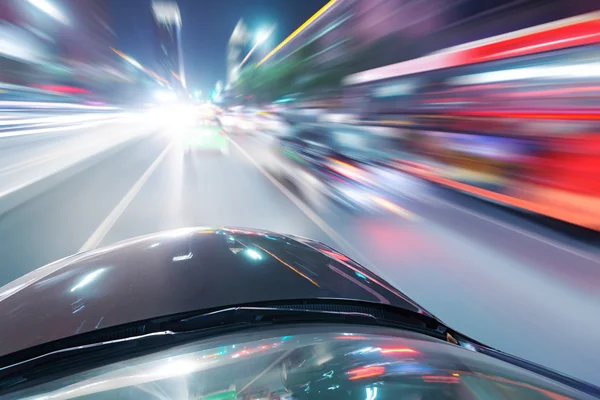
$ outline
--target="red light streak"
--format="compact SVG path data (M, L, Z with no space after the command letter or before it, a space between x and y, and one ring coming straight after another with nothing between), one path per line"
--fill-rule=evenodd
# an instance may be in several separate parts
M555 89L532 91L509 93L502 94L503 96L510 97L523 97L540 96L561 95L577 93L583 93L600 91L600 86L589 86L585 87L577 87L569 88Z
M41 89L59 93L72 94L86 94L91 93L87 90L82 88L64 85L32 85L35 87Z
M523 55L539 53L539 52L565 48L587 44L597 43L600 39L600 34L598 31L600 27L600 21L597 17L587 21L565 26L560 26L526 35L522 35L506 40L498 40L478 48L470 49L466 52L466 63L473 63Z
M326 254L338 260L347 261L349 261L348 257L345 256L341 254L327 250L323 249L320 249L321 252Z
M417 351L413 349L409 348L390 348L388 349L382 349L380 352L383 354L403 353L409 353L413 354L417 353Z
M537 26L475 42L469 43L434 54L361 72L350 76L349 84L362 83L411 74L507 58L596 43L600 43L600 13L594 12Z
M553 217L554 218L597 230L600 225L600 220L591 218L589 213L568 210L563 207L557 207L549 203L536 202L518 197L503 194L473 186L449 179L438 176L433 172L426 172L424 168L423 171L406 171L423 178L467 193L471 193L492 200L536 213Z
M580 113L529 113L525 112L519 113L508 113L489 111L472 111L468 112L463 112L453 113L456 115L487 117L510 118L534 119L545 120L600 120L600 114Z
M346 373L352 376L348 380L356 380L361 379L378 376L382 375L385 371L385 368L382 366L369 366L365 367L362 367L351 370Z

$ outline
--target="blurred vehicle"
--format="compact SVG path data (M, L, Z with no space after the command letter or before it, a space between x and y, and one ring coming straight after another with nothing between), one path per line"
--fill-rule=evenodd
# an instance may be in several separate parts
M221 116L220 118L223 124L224 129L229 133L234 134L255 134L257 131L258 125L256 116L254 111L238 108L239 109L231 110Z
M278 120L275 114L265 111L261 111L256 114L256 119L255 117L257 129L263 132L267 132L273 130L277 127Z
M493 349L453 330L380 277L333 248L310 239L264 231L229 228L187 228L134 238L105 248L68 257L34 271L1 288L0 317L4 322L0 327L0 395L3 399L140 398L264 399L326 398L339 399L472 399L476 398L587 399L600 397L599 388Z
M246 110L239 114L238 119L238 124L237 128L240 133L252 135L257 133L259 128L259 118L255 110Z
M212 119L218 117L219 113L218 108L211 105L201 105L197 107L197 114L199 119Z
M401 209L392 202L396 195L394 185L398 172L390 163L394 153L392 146L399 146L393 138L375 135L362 128L345 125L310 123L300 123L291 128L288 135L276 137L269 147L270 151L263 159L265 169L278 179L292 184L314 208L323 209L331 205L338 206L348 211L364 213L386 213L390 211L402 213Z
M286 121L279 113L263 111L258 113L255 118L256 124L256 130L258 134L262 136L267 138L271 136L275 137L280 136L288 135L290 132L291 124Z
M410 146L415 157L409 171L425 179L501 204L600 231L600 137L598 123L600 112L598 70L600 13L595 12L445 49L424 57L350 75L345 80L347 101L360 109L362 124L401 127L412 132Z
M217 153L225 155L229 154L229 141L224 133L219 119L215 117L199 116L197 124L189 129L186 129L182 141L184 150L186 154L203 152L204 153Z
M228 110L223 113L219 118L219 119L224 130L228 133L235 133L235 130L237 130L237 113L233 111Z

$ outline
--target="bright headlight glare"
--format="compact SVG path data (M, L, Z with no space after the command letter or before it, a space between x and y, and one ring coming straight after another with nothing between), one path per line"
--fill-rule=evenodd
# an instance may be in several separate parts
M176 101L177 99L177 95L173 92L166 90L159 90L154 93L154 97L156 101L163 102L169 102Z

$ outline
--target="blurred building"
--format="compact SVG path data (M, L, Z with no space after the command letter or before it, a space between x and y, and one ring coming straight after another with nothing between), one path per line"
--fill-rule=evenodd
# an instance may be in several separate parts
M243 52L248 42L248 35L246 27L242 19L240 19L236 25L227 45L227 57L226 61L227 67L227 78L226 87L230 87L237 77L239 71L237 69L244 56Z
M258 63L273 65L284 61L304 62L305 76L298 78L304 80L319 76L324 71L335 71L330 80L336 81L342 75L417 58L448 47L592 11L598 8L598 2L594 0L491 0L483 2L479 0L331 0L313 16L312 22L295 31L271 51Z
M109 23L109 0L80 1L78 0L63 0L56 3L63 4L70 18L69 23L70 29L64 29L60 38L60 42L63 46L64 50L63 56L72 59L89 64L106 66L114 63L115 58L111 48L114 44L116 36Z
M109 16L109 0L80 1L76 0L64 0L54 2L63 8L66 16L69 20L67 28L62 30L58 42L61 58L69 65L73 72L72 83L82 86L97 97L112 102L115 89L119 85L120 68L120 62L111 49L115 45L116 35L110 25Z
M161 70L157 73L169 80L172 88L181 90L186 88L186 84L181 41L181 16L179 8L176 2L172 1L155 1L152 2L152 12L154 20L154 29L156 44L157 60Z
M60 65L60 53L56 38L65 27L64 21L52 17L29 2L16 0L5 0L0 3L0 56L0 82L19 85L26 85L36 78L40 82L48 81L53 77L52 70L62 72Z
M116 36L109 23L108 0L87 1L69 0L55 0L40 7L38 3L19 0L3 0L0 4L0 35L3 39L0 43L0 81L8 83L59 92L103 98L110 95L111 83L115 83L118 75L118 61L110 49Z

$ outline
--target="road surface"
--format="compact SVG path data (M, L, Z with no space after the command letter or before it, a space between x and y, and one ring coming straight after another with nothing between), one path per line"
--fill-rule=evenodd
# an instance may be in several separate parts
M143 234L185 226L239 226L271 230L314 238L341 250L371 268L454 328L489 345L596 384L600 386L600 321L600 250L597 237L569 234L528 217L404 176L398 176L403 195L396 200L408 216L371 217L352 215L333 209L318 212L309 207L289 189L276 182L255 165L263 150L260 141L246 137L232 136L231 152L227 156L199 154L186 158L172 130L164 129L133 139L80 171L0 216L0 286L46 263L73 253Z

